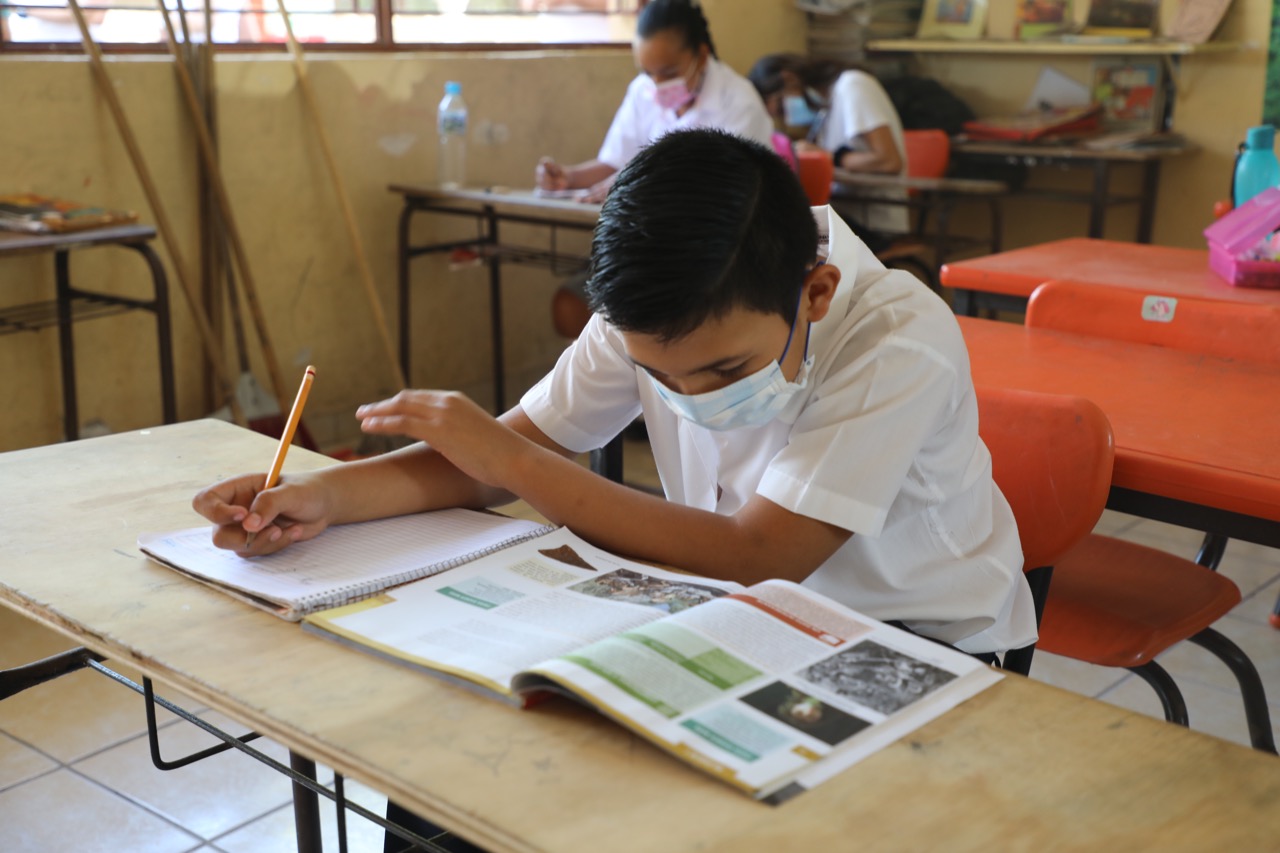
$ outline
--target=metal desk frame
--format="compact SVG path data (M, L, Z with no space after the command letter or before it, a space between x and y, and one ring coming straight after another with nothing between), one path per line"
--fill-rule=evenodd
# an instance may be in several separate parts
M55 253L56 300L0 308L0 335L25 331L34 331L55 324L58 328L62 386L64 435L67 441L79 439L79 423L73 328L75 322L136 310L151 311L156 319L163 422L167 424L176 422L176 404L167 277L159 258L149 243L157 233L151 226L127 225L61 234L0 234L0 258L47 252ZM109 245L118 246L141 254L152 277L153 293L151 300L131 298L76 288L70 282L70 252L76 249Z

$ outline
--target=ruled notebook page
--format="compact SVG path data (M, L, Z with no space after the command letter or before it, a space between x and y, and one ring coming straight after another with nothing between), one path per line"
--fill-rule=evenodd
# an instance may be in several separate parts
M533 522L461 509L447 510L332 527L313 540L294 544L277 555L247 559L213 545L209 526L164 533L148 533L138 536L138 548L159 561L182 571L301 611L288 617L294 618L309 610L354 601L389 587L435 573L552 529Z

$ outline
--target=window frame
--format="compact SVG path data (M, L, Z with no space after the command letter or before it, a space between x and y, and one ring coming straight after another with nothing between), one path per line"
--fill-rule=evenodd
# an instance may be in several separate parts
M495 51L526 52L545 50L574 51L608 49L631 50L630 43L621 41L581 42L397 42L392 39L393 17L393 0L374 0L375 38L374 42L307 42L302 45L304 53L404 53L491 52ZM14 42L5 37L0 27L0 56L52 56L85 55L83 42ZM163 39L153 43L97 42L103 54L148 56L169 54L168 42ZM230 54L289 54L287 42L213 42L214 52ZM635 13L612 13L637 15L648 0L638 0ZM202 15L202 9L188 9L187 15Z

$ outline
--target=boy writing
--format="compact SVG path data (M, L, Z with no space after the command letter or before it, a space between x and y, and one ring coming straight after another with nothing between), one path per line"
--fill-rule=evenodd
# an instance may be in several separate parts
M795 580L868 614L985 657L1035 640L1034 617L1012 513L991 479L989 454L978 437L976 404L962 337L946 305L907 273L887 270L828 208L810 210L800 185L783 161L764 147L712 129L671 132L641 152L618 176L595 230L588 295L596 315L550 373L511 410L496 419L456 392L407 391L357 411L365 432L408 435L423 442L394 454L290 477L265 492L261 473L211 485L195 497L195 508L214 523L217 546L265 555L337 524L452 506L493 507L517 497L606 550L748 584L771 576ZM607 442L643 411L666 500L599 478L569 457Z

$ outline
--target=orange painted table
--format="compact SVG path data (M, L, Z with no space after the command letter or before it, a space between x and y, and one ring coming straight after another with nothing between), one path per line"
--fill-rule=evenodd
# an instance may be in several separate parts
M1234 287L1208 268L1208 250L1178 248L1084 238L1066 239L946 264L941 269L941 282L954 290L955 313L971 316L980 308L1024 311L1028 298L1038 285L1048 280L1063 280L1156 293L1162 295L1264 304L1280 304L1280 290Z
M1109 505L1112 509L1280 548L1280 425L1280 369L1236 360L1218 359L1159 347L1091 338L961 316L959 320L970 354L974 384L1085 396L1098 404L1112 421L1117 453Z

